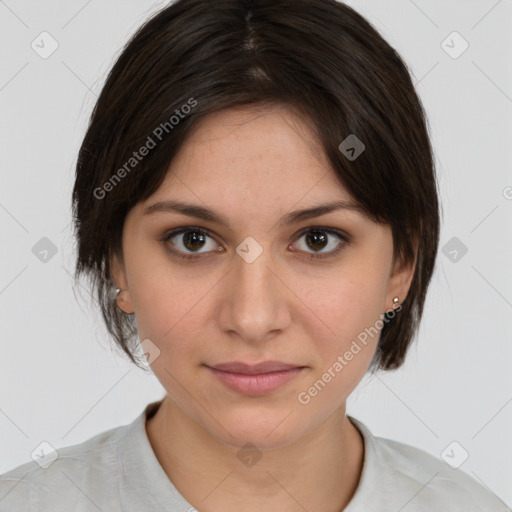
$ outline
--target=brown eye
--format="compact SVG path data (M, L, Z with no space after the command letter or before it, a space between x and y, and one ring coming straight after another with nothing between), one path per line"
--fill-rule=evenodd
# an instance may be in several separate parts
M328 238L324 232L318 231L311 231L306 234L306 243L309 247L315 251L319 251L323 249L326 245L328 241Z
M310 228L299 235L299 242L295 244L296 249L306 253L307 258L326 258L334 256L350 241L349 237L343 233L333 229L316 227L317 228Z
M185 258L191 258L203 256L205 253L218 252L220 247L210 235L202 229L189 227L190 228L183 228L172 231L163 237L161 241L165 243L168 249L173 255Z
M205 241L205 235L202 233L194 231L189 231L184 234L182 240L183 245L189 250L193 251L197 251L204 245Z

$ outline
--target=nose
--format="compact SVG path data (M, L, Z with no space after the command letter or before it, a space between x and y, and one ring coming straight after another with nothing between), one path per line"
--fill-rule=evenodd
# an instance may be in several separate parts
M218 319L220 328L233 336L237 335L239 339L254 342L263 341L285 330L291 321L290 302L293 298L293 294L287 287L283 278L275 269L275 265L268 249L264 249L256 259L250 263L236 253L233 257L232 268L223 281L223 292L220 299L220 309Z

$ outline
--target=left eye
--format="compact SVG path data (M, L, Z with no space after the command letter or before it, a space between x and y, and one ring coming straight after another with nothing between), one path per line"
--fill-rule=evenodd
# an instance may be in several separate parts
M317 252L323 254L317 257L326 257L327 255L333 255L338 252L347 240L342 234L331 229L317 228L310 229L306 232L301 234L299 240L305 239L302 243L297 244L299 250L307 252L311 249L313 252L312 257L316 257ZM322 256L326 252L326 256Z

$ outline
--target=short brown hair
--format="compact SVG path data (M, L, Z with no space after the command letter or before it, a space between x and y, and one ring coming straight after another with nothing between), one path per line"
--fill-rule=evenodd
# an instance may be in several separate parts
M78 157L73 195L73 211L78 252L75 279L86 273L99 303L106 326L116 343L136 365L135 351L138 341L135 317L119 310L112 294L111 257L115 254L122 259L122 232L126 214L135 204L148 198L161 184L173 158L193 129L208 114L244 104L283 105L300 113L313 130L341 184L375 221L391 224L395 257L408 264L417 259L413 279L401 311L383 325L372 368L397 369L402 363L421 320L427 289L433 273L439 240L439 207L433 155L423 106L416 93L406 63L367 20L347 5L333 0L177 0L150 18L131 38L113 66L95 106ZM353 161L340 151L339 146L352 133L366 145L363 153ZM126 166L135 151L148 141L158 126L160 138L154 148L130 170ZM194 109L180 109L194 101Z

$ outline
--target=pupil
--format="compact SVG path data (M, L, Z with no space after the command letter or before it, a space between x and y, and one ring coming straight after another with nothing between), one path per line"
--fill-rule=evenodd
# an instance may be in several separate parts
M189 231L185 235L185 239L184 243L186 247L190 250L193 250L201 248L201 245L196 246L196 244L199 244L204 243L204 235L201 233Z
M327 238L325 234L319 231L311 231L307 236L307 245L311 248L316 250L317 249L321 249L326 246L325 245L327 241ZM321 245L321 247L316 247L317 245Z

